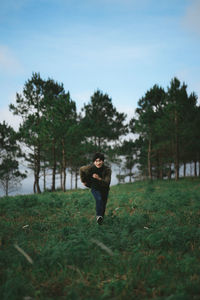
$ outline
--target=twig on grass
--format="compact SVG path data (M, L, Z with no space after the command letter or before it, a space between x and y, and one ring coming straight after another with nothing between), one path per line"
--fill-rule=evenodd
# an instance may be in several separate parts
M111 249L106 246L106 245L99 241L95 239L91 239L92 242L96 244L110 255L113 256L114 254Z
M16 244L14 244L14 247L26 258L29 263L33 264L33 260L32 259L25 251Z

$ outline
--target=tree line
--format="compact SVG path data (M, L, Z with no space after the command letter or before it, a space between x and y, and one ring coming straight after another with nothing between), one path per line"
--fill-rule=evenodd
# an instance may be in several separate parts
M0 125L0 184L6 194L22 180L26 177L26 173L20 170L20 160L25 160L28 168L32 170L34 174L33 193L40 193L47 189L46 184L47 173L51 173L51 191L56 191L56 176L59 175L60 181L60 189L66 191L67 172L75 176L75 188L77 188L78 175L80 166L91 162L91 155L96 151L103 151L106 155L109 162L117 164L119 168L118 179L120 183L127 175L130 182L135 175L133 169L136 165L140 178L159 179L175 177L178 181L181 165L184 169L184 176L186 176L186 167L188 163L194 163L194 176L200 176L200 108L197 103L197 96L194 92L188 95L186 83L182 83L176 78L172 79L167 91L155 84L138 102L134 117L128 123L126 114L117 111L108 95L99 90L95 91L88 104L84 104L81 112L77 112L76 102L71 99L70 93L65 91L63 84L49 78L45 80L41 78L40 73L33 73L31 78L26 81L22 93L16 95L16 104L10 104L9 109L16 115L20 116L22 121L17 132L4 121ZM130 132L135 136L130 138ZM41 189L41 177L43 186Z

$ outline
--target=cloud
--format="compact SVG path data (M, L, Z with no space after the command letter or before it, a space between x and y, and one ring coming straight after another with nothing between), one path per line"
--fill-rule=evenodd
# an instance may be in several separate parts
M0 72L5 72L11 74L11 75L15 75L22 72L23 70L23 68L21 64L10 49L6 46L4 45L0 45Z
M187 7L186 12L183 18L183 26L197 34L200 35L200 19L199 15L200 9L200 1L198 0L194 0L189 2L191 4Z

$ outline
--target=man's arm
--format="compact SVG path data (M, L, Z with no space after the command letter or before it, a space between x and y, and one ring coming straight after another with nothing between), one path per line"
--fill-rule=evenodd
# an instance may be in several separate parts
M101 182L102 186L108 188L110 186L111 178L111 170L109 167L106 171L105 177L101 180Z
M100 183L102 187L107 188L109 187L111 180L111 170L110 168L106 168L108 169L106 170L104 178L101 178L97 175L99 174L93 174L93 178L97 178L95 179L99 180Z
M87 185L87 184L89 180L89 171L91 167L90 165L86 166L82 166L79 171L80 175L81 182L85 185Z

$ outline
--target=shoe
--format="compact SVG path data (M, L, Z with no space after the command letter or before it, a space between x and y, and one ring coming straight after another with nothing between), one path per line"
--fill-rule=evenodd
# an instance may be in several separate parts
M100 226L103 222L103 217L101 216L97 216L97 222Z

